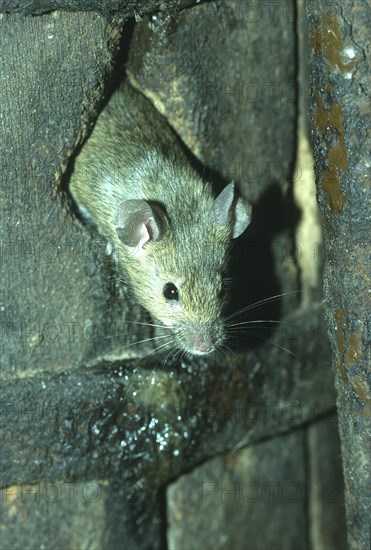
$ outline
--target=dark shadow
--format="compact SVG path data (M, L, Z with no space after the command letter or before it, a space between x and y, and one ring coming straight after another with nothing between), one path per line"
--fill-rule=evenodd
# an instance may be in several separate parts
M125 76L126 70L126 65L128 61L131 40L135 23L134 17L126 22L123 28L118 50L112 72L110 76L109 85L106 92L106 98L104 105L107 103L114 90L117 88Z
M230 298L225 315L229 315L263 300L267 301L250 309L235 318L233 322L264 320L278 321L281 316L281 299L266 300L282 293L276 273L273 249L275 236L283 232L291 232L296 225L299 218L299 212L292 201L284 197L280 188L277 184L270 187L253 208L251 223L243 235L236 240L233 244L229 273L232 280L229 292ZM237 340L232 339L228 345L237 349L253 348L257 345L264 343L274 329L274 324L267 323L240 330Z

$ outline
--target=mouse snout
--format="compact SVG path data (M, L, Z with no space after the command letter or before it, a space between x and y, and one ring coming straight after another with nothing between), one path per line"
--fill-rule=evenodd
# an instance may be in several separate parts
M210 353L222 344L224 337L224 332L221 326L195 325L186 325L183 329L182 339L184 348L191 353L195 355L204 355Z

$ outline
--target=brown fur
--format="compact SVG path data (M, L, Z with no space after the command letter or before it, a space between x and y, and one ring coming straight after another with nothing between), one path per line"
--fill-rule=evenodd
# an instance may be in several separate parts
M235 198L232 190L230 207L220 207L221 219L213 214L214 199L209 184L204 183L190 165L175 134L162 117L145 97L126 82L114 94L98 119L91 135L76 160L70 186L72 194L82 213L96 224L100 232L106 236L115 252L119 266L126 272L139 302L149 311L154 318L171 327L177 346L191 353L208 353L220 345L225 338L222 318L221 285L229 244L235 227L239 224L238 235L248 224L249 206L242 198ZM160 239L148 241L144 246L144 253L140 258L120 239L116 219L117 209L129 199L162 206L159 217ZM180 297L178 303L164 299L163 287L169 281L178 288Z

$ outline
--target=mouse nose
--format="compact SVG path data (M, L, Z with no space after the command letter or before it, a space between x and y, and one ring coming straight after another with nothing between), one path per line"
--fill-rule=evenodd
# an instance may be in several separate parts
M189 325L186 327L185 334L186 346L190 352L196 355L202 355L210 353L216 349L222 342L223 338L223 332L220 328L201 325Z
M195 346L196 349L202 354L210 353L214 348L214 344L209 340L211 339L206 339L198 338L196 337L194 342Z

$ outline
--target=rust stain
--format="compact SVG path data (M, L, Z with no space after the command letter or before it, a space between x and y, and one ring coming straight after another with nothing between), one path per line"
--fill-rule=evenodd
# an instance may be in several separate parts
M367 418L371 418L371 401L368 384L365 376L359 374L352 377L351 382L351 386L353 390L359 397L363 402L365 406L365 410L363 415Z
M342 111L340 104L336 103L329 110L325 110L322 98L319 92L317 92L317 102L315 118L315 125L321 132L324 136L328 128L335 128L339 137L339 141L331 146L328 152L328 160L329 168L322 173L322 187L328 193L331 208L334 213L339 214L343 206L345 199L344 193L342 191L341 187L339 170L347 171L349 167L348 154L345 144L344 137L345 132L344 129Z
M330 170L325 170L322 174L322 187L327 193L329 197L330 205L332 211L336 214L340 214L344 201L344 197L342 193L340 183L340 179L335 167Z
M341 73L345 74L350 72L357 64L357 60L353 49L350 56L344 46L340 24L338 15L334 13L330 13L323 21L322 25L317 25L311 34L310 41L310 46L314 51L315 55L323 55L329 65L330 71L337 67Z
M324 134L329 127L334 127L340 134L344 134L344 130L342 116L341 106L337 103L332 106L330 110L325 110L323 104L322 97L318 91L317 93L317 106L315 118L315 124L321 131Z
M356 362L360 360L362 356L361 345L361 337L360 339L361 334L358 332L354 332L350 334L348 342L348 348L346 354L346 363L352 363Z
M344 171L347 171L349 166L348 163L348 154L346 148L344 144L344 132L341 136L341 141L333 145L329 151L328 158L330 166L333 166Z
M351 332L347 338L345 333L346 321L346 310L343 308L335 310L334 315L337 329L336 332L339 359L338 366L338 372L343 381L348 384L351 389L355 392L362 401L366 407L363 416L370 417L370 411L371 401L367 379L363 374L356 374L349 377L346 371L345 366L362 360L363 356L361 345L362 336L361 331Z
M317 92L317 102L315 120L315 126L325 135L328 128L334 128L337 132L339 140L331 146L328 152L328 168L322 173L322 187L328 195L331 209L336 215L341 212L345 199L341 188L340 175L340 170L348 171L349 167L348 154L345 144L344 135L343 115L340 103L336 103L328 110L324 109L322 98L319 92ZM352 47L346 48L343 42L342 31L337 13L332 12L324 19L322 24L315 27L310 37L310 45L316 56L322 55L326 61L330 72L336 68L343 74L349 74L357 64L356 52ZM333 89L329 82L326 87L327 91Z

